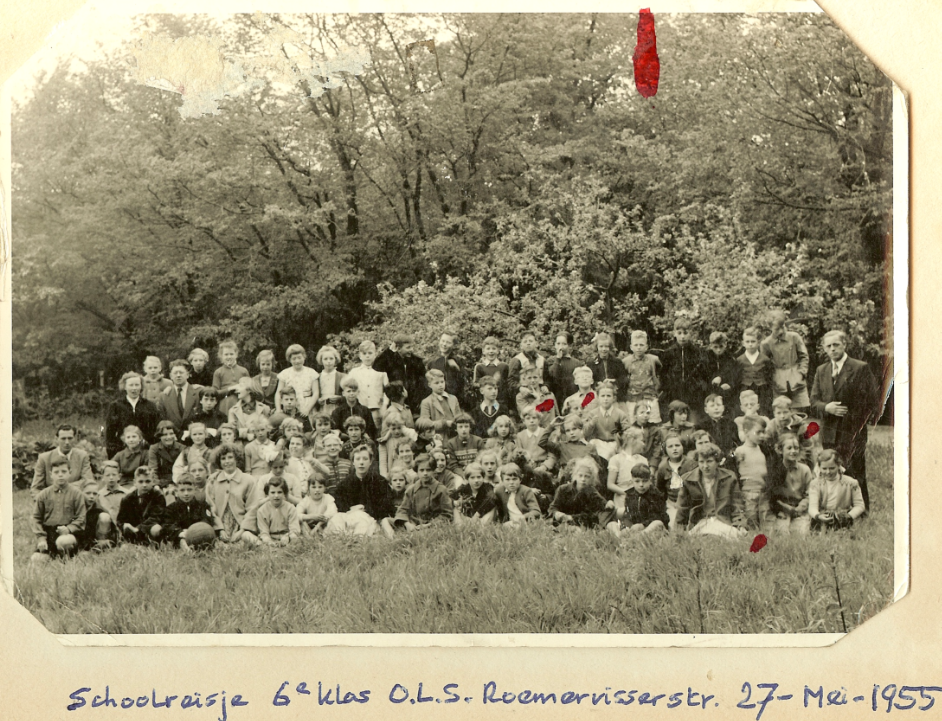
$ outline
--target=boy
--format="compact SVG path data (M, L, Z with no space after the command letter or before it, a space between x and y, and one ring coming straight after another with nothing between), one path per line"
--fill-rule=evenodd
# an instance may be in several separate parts
M769 465L767 455L761 445L765 439L766 421L758 416L748 416L743 423L745 439L743 444L735 450L735 458L740 478L740 484L744 505L745 520L750 528L761 529L765 527L769 510L768 483Z
M615 406L616 389L613 381L602 381L597 388L597 405L594 412L586 414L588 418L584 426L584 435L586 440L593 442L600 455L608 459L617 451L617 443L616 434L629 426L630 422L626 413Z
M745 440L743 424L746 417L760 417L768 424L771 420L764 416L759 415L759 399L757 393L752 390L743 390L739 397L739 406L742 411L743 415L733 419L739 431L739 436L740 440Z
M211 370L207 367L210 359L209 354L204 350L200 348L194 348L189 354L187 359L191 366L192 372L189 379L192 384L198 386L208 387L212 386L212 381L213 375Z
M474 367L473 380L480 389L483 379L491 379L494 383L497 390L495 398L506 398L506 388L508 380L509 368L508 364L499 361L498 356L500 342L496 337L489 336L482 342L482 360Z
M187 472L181 475L177 483L176 500L167 507L164 513L164 537L168 543L186 550L191 549L186 540L187 529L194 524L200 522L207 523L215 529L218 535L223 528L206 502L195 499L195 482L193 476Z
M631 333L630 340L630 347L632 354L623 359L626 375L626 412L630 418L634 418L636 405L641 401L649 402L649 420L653 423L661 424L661 419L657 401L660 384L658 377L658 372L661 367L661 362L658 357L648 352L648 337L646 331L636 330Z
M352 467L352 462L347 458L340 457L344 445L339 436L331 433L324 441L325 458L321 461L329 474L323 479L326 493L333 494L339 483L348 476Z
M499 398L500 383L495 376L485 376L477 383L483 399L481 403L472 410L474 424L473 431L474 435L483 438L487 437L490 428L498 417L502 415L510 415L509 409Z
M508 368L508 390L510 394L516 396L524 384L521 376L523 371L533 370L535 375L529 387L544 393L549 393L549 389L544 384L544 377L545 357L537 351L537 340L534 333L526 330L520 338L520 352L511 359Z
M278 391L281 410L273 412L269 418L269 422L272 427L280 430L285 419L292 418L298 420L302 425L302 433L309 436L314 430L310 416L301 414L298 408L298 401L297 392L293 386L288 386L282 388Z
M112 519L117 519L121 501L127 492L118 485L121 477L118 464L113 461L106 461L103 465L98 495L99 502Z
M549 427L554 419L558 416L558 406L556 398L541 384L539 370L533 366L522 370L520 374L520 386L516 398L515 414L518 419L522 417L523 411L528 407L534 407L539 414L540 426Z
M365 421L364 432L370 439L376 440L377 432L371 411L358 401L359 391L359 385L356 379L348 375L341 381L342 393L344 400L333 412L331 418L333 427L337 429L346 429L345 421L354 416L361 417Z
M170 380L162 376L162 362L157 356L148 356L145 360L143 366L144 375L143 380L142 397L156 405L164 390L169 388L173 385Z
M494 496L498 503L499 519L505 526L516 526L528 521L539 519L541 515L539 503L533 489L521 484L522 480L522 471L516 463L507 463L500 468L500 476L501 480L494 489Z
M191 423L198 422L203 424L206 430L206 443L211 449L219 444L218 429L228 421L218 410L218 393L214 387L203 387L198 390L199 408L193 415ZM187 440L188 436L184 434L183 440Z
M633 487L626 491L624 510L619 509L622 527L632 532L643 532L647 533L667 531L670 523L667 510L665 497L653 486L653 474L649 466L642 464L638 464L631 468L631 475L635 482Z
M706 355L707 359L707 374L710 380L711 392L719 395L723 398L725 406L730 409L731 414L734 410L737 390L741 384L740 376L741 368L738 362L728 348L729 341L726 333L715 331L710 334L709 341L709 351Z
M664 391L662 399L665 404L675 400L684 401L691 408L692 421L696 422L701 415L701 410L710 385L707 376L708 360L701 348L692 341L690 322L683 318L676 318L674 325L674 341L661 355L663 385Z
M516 434L515 440L516 450L523 452L533 467L533 472L542 476L555 476L554 469L555 460L538 444L541 437L548 434L549 430L539 425L539 417L534 407L530 406L524 410L522 419L525 427Z
M620 403L625 402L626 380L625 364L614 355L614 344L611 335L605 332L599 332L596 337L597 357L587 366L592 370L594 383L597 384L605 380L613 380L616 391L616 401Z
M258 508L256 518L258 529L258 536L248 530L243 530L242 539L250 546L266 545L273 546L277 545L285 546L301 537L300 523L297 510L287 499L287 489L284 479L273 478L264 485L263 491L267 501Z
M704 409L707 416L697 425L697 429L707 431L715 443L719 446L725 457L730 458L739 444L737 425L725 415L725 409L722 397L717 394L709 394L704 401Z
M366 423L362 417L356 416L351 416L344 423L343 429L348 439L343 444L341 453L341 457L352 460L354 450L364 445L368 447L373 455L374 462L373 463L374 470L378 473L379 466L378 461L378 451L376 442L372 439L365 435Z
M580 415L570 415L565 418L556 418L553 423L553 430L541 436L538 442L539 447L556 457L555 467L566 467L570 461L587 456L592 457L600 469L600 476L604 476L607 471L607 462L599 456L595 446L586 441L583 433L584 423ZM565 435L564 439L560 440L560 427Z
M464 477L466 482L457 488L454 495L454 513L456 522L468 519L480 521L486 523L492 520L495 514L497 501L493 493L493 486L485 481L483 468L477 462L473 462L464 467Z
M643 436L643 446L640 454L646 457L652 468L658 468L663 452L660 426L649 421L653 409L658 407L656 401L641 400L634 407L635 422L631 426L642 430Z
M173 422L169 420L163 420L158 423L157 430L158 441L150 446L148 453L148 465L162 490L171 485L173 481L173 471L174 465L185 449L185 446L176 440L176 430Z
M763 354L769 357L773 365L773 388L776 395L783 395L791 398L793 411L807 411L810 406L810 398L806 381L809 364L809 357L804 341L798 333L786 330L786 317L784 311L778 310L771 313L772 327L770 335L763 341L760 347Z
M711 444L697 452L698 469L683 476L683 484L678 494L675 528L697 534L714 535L735 539L743 533L743 503L739 483L734 473L718 467L723 454L716 445Z
M547 362L545 374L545 380L551 394L558 399L566 399L578 390L574 381L573 372L582 365L582 361L571 356L571 351L574 340L571 333L565 331L557 334L554 344L555 356Z
M86 513L85 528L81 533L76 535L78 549L85 551L102 551L117 544L119 537L114 518L101 504L99 498L99 488L95 481L86 481L83 485L82 491L86 507Z
M457 398L462 398L464 391L463 369L458 361L452 355L457 334L451 331L446 331L440 336L439 347L440 356L427 363L427 370L436 370L442 373L445 379L445 392ZM429 379L426 373L426 381Z
M361 364L349 371L348 377L354 379L358 384L358 402L370 410L375 426L380 428L380 413L384 398L384 388L390 383L387 375L374 369L373 364L376 358L376 348L373 341L367 340L360 343L358 351Z
M446 390L446 376L442 371L432 368L426 374L426 380L431 391L430 395L422 401L420 409L420 418L426 418L432 421L435 425L436 430L444 436L449 433L454 424L454 420L461 412L457 397Z
M739 375L740 381L739 389L741 393L746 390L753 390L759 397L759 411L765 415L771 414L772 390L774 367L770 358L760 351L759 332L757 328L750 326L743 331L742 343L745 350L736 360L740 367Z
M86 505L84 495L69 483L70 468L67 458L54 458L50 463L50 477L53 484L39 491L35 498L32 519L32 526L36 541L37 553L57 557L61 555L70 556L77 548L77 535L81 535L85 528L86 518Z
M568 415L574 413L581 414L585 411L594 410L596 394L593 389L594 377L592 369L587 366L580 366L573 371L573 380L578 389L575 393L566 398L560 415Z
M316 533L322 531L328 522L338 511L333 497L326 492L326 487L323 479L315 475L309 479L307 495L303 498L297 506L298 515L303 535L309 536L312 532Z
M426 527L439 520L451 520L453 513L453 503L444 485L438 482L433 475L433 462L429 455L421 454L416 459L417 481L406 488L402 501L395 515L394 525L398 527L404 526L406 530L413 531Z
M164 495L154 487L154 480L148 467L138 467L134 473L135 488L122 499L116 520L125 541L141 545L157 541L161 535L161 520L166 507L166 501Z
M207 444L207 429L201 421L192 421L189 425L187 432L192 442L191 446L180 452L173 464L171 472L172 481L175 485L177 479L186 472L192 462L197 459L204 460L208 465L211 461L212 450Z
M784 432L792 432L798 437L801 450L800 461L810 467L814 468L821 450L821 433L809 437L807 431L809 426L806 414L793 412L793 402L786 396L779 396L772 402L773 418L766 426L766 436L770 445L774 447L778 445L780 435Z
M455 419L454 425L456 433L455 437L447 439L444 443L444 448L448 462L448 469L460 475L463 468L474 460L479 450L483 448L486 443L484 439L472 434L472 418L468 415L461 412Z

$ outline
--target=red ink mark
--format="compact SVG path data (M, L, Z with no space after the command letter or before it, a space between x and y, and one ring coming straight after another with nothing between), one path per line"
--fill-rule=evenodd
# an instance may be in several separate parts
M594 393L590 391L586 395L581 404L581 408L586 408L590 403L594 401L595 397Z
M755 536L755 537L749 549L751 553L756 553L766 546L768 541L767 537L763 534L759 534Z
M547 412L551 411L554 407L554 403L553 399L547 399L535 407L536 411L541 412Z
M637 44L633 55L635 82L638 92L645 98L653 97L657 93L660 69L656 46L655 25L653 15L649 9L641 9L637 27Z
M812 421L808 425L803 435L805 440L809 440L815 436L819 432L820 428L818 424Z

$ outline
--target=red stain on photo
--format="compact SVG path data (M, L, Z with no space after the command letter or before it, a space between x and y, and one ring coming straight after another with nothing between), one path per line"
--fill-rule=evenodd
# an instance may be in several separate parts
M815 436L819 432L820 428L818 424L812 421L808 425L803 435L805 440L809 440Z
M535 406L536 411L541 412L547 412L551 411L554 407L554 403L553 399L548 399Z
M756 553L766 546L768 541L767 537L763 534L759 534L755 536L753 541L749 549L751 553Z
M595 393L591 392L587 393L581 404L581 408L586 408L595 398Z
M656 38L654 18L650 9L641 9L637 27L637 42L633 57L635 81L638 92L645 98L651 98L657 93L660 69L656 46Z

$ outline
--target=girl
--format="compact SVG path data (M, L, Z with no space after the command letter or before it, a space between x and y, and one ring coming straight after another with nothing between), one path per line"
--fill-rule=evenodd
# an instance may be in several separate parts
M515 434L515 428L513 423L509 416L505 415L501 415L494 422L489 431L490 437L485 444L485 448L495 450L498 454L499 460L505 460L510 458L514 453L516 449Z
M219 413L228 419L228 412L237 402L239 380L250 376L248 370L236 363L238 356L238 346L233 340L226 340L219 344L219 359L222 365L214 371L212 384L219 394Z
M485 481L484 471L481 465L475 461L465 466L464 473L465 483L459 486L454 495L454 508L455 522L460 523L468 520L477 521L486 524L493 522L496 514L496 506L497 502L493 492L493 486Z
M412 444L407 438L399 441L394 454L394 461L398 461L411 471L414 471L414 465L415 453Z
M239 438L251 441L252 437L250 429L262 423L267 427L270 408L261 403L261 394L251 387L251 380L239 384L238 396L239 404L229 409L228 422L236 428Z
M297 506L303 536L309 536L322 532L331 518L338 513L334 498L326 492L326 488L322 479L316 477L312 477L307 487L307 494Z
M219 469L218 458L219 447L223 445L228 445L234 448L238 451L238 460L237 465L240 470L244 470L244 445L242 441L238 440L236 427L228 423L219 426L219 446L214 448L210 456L210 461L211 471L215 471Z
M261 350L256 359L256 365L259 370L259 374L252 378L252 388L258 392L261 396L261 401L270 407L276 407L276 394L278 386L278 378L273 374L274 362L274 353L270 350Z
M667 434L672 432L680 436L686 452L693 450L694 445L693 440L694 425L688 421L690 410L689 406L684 402L675 400L670 403L668 407L668 422L662 426L662 440L666 438Z
M305 349L300 344L293 344L288 347L285 354L290 366L278 374L279 390L289 385L296 390L298 401L298 407L301 415L307 416L312 412L319 397L319 374L314 369L304 365L307 357ZM276 395L276 409L281 412L280 397Z
M662 460L656 472L655 485L660 494L666 498L667 511L670 521L669 525L672 530L677 510L677 497L682 485L682 476L698 468L696 460L684 456L684 448L681 438L678 434L671 432L664 438L663 448L665 456Z
M270 461L279 453L279 449L269 436L270 427L267 420L257 418L252 420L248 430L254 439L245 446L245 471L256 478L268 474Z
M121 476L121 485L126 488L134 486L134 474L138 467L148 467L148 450L144 443L141 431L137 426L129 425L124 429L121 438L125 448L114 455L111 460L117 462Z
M188 380L190 384L196 386L211 387L213 380L213 374L207 367L210 360L209 354L204 350L200 348L194 348L188 355L187 360L191 364L192 370Z
M429 527L437 522L453 520L453 504L447 490L435 479L433 467L434 462L428 455L422 454L416 458L416 468L417 478L416 482L407 487L394 520L394 526L404 526L407 531L414 531Z
M341 360L339 352L333 346L324 346L318 351L315 362L323 368L318 377L318 400L315 404L316 410L330 416L343 400L341 382L347 375L338 370Z
M333 434L331 421L330 417L324 414L315 414L312 419L312 423L314 430L310 437L309 454L312 458L322 462L327 456L324 446L324 441L328 435Z
M403 500L406 487L415 481L417 474L398 462L394 462L389 472L387 492L382 512L378 515L382 515L381 527L387 538L393 539L395 534L394 525L395 516Z
M572 481L557 487L552 503L548 509L555 525L575 525L582 528L595 528L609 519L604 517L607 510L613 509L615 505L613 501L607 501L598 491L599 478L597 464L590 458L584 457L573 461L571 472Z
M396 411L388 411L383 419L382 424L382 433L379 439L379 472L383 477L387 477L398 446L403 440L407 440L411 443L417 439L415 432L405 428L404 420Z
M642 429L631 425L618 436L619 449L609 462L608 470L607 489L613 496L614 506L617 510L624 511L625 505L625 495L628 490L634 487L635 483L630 470L637 464L649 465L646 457L642 455L644 440Z
M495 487L502 481L498 470L500 465L497 453L491 449L484 449L477 455L476 462L483 468L485 482L490 484Z
M777 515L776 528L784 532L794 531L803 536L810 529L809 502L809 488L813 478L811 470L799 460L801 456L801 448L799 438L793 433L787 432L779 435L776 449L782 465L775 463L770 464L769 477L771 512Z
M433 474L436 480L444 486L449 494L453 494L463 479L460 476L448 469L448 464L445 452L441 448L436 448L429 454L433 462Z
M192 422L199 422L203 424L206 430L207 437L206 442L209 447L216 447L219 443L218 432L221 425L228 422L228 418L221 414L218 407L219 401L219 395L214 387L204 387L198 392L200 408L192 418Z
M306 487L313 475L313 469L310 463L305 458L308 450L306 439L301 435L297 435L290 438L287 442L287 461L286 472L298 478L302 485Z
M373 470L373 452L369 446L361 445L352 452L352 471L338 486L334 494L338 512L329 522L325 530L329 533L352 533L356 535L373 536L380 527L375 516L382 514L386 492L387 483Z
M403 383L399 381L394 381L385 387L385 393L388 400L388 404L384 411L384 416L393 413L398 413L402 420L403 425L407 428L414 429L415 425L415 420L411 411L405 404L405 391Z
M855 479L843 474L841 459L835 450L829 449L822 452L818 461L819 477L811 482L809 488L809 513L812 529L816 530L832 528L841 528L851 526L866 510L859 484Z

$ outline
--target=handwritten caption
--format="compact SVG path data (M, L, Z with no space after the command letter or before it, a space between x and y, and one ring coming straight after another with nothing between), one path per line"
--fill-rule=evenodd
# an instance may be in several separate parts
M605 687L603 691L508 689L491 680L476 688L480 691L466 695L457 682L430 689L422 682L413 685L396 682L387 692L376 693L371 689L346 690L339 684L333 684L284 681L270 698L251 704L258 707L286 707L294 703L310 706L333 706L358 705L376 702L393 705L430 703L439 704L472 704L505 706L528 705L626 706L667 708L690 707L707 711L721 707L721 699L690 687L669 693ZM855 695L843 686L837 689L806 685L800 693L791 693L776 683L758 683L744 682L741 689L741 698L722 701L724 707L746 711L760 721L770 705L784 709L820 709L831 706L859 706L872 712L927 711L934 707L936 694L942 693L942 686L875 684L863 694ZM89 687L79 688L70 694L67 710L108 708L117 709L146 708L183 710L212 709L219 721L227 721L234 709L250 706L250 702L241 693L228 696L225 691L206 694L165 695L154 689L141 696L114 696L109 685L100 693Z

